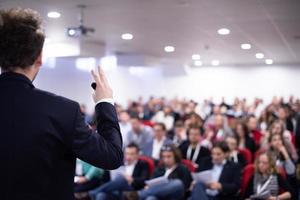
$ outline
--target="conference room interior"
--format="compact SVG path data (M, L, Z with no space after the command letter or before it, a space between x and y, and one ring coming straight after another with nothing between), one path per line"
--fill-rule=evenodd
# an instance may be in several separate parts
M81 160L77 159L74 175L74 195L76 199L86 200L117 199L202 199L206 200L253 199L299 199L300 173L300 77L300 0L294 0L36 0L0 0L0 10L18 7L28 8L38 11L43 19L46 37L43 50L43 64L39 73L33 83L35 87L61 95L76 101L81 105L81 111L89 128L96 130L91 71L99 66L103 70L112 89L123 141L124 157L124 165L117 169L109 171L95 167ZM261 193L267 187L269 192Z

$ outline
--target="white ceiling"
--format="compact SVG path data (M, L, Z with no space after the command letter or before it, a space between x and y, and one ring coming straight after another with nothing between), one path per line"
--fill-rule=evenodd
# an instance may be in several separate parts
M264 53L267 58L273 59L276 64L289 65L300 65L300 0L294 0L21 0L0 0L0 6L6 8L15 6L32 8L37 10L41 13L45 20L47 35L51 40L65 40L65 27L79 24L77 4L87 4L85 15L85 25L96 27L96 32L86 40L105 45L106 51L141 55L165 61L167 60L181 64L191 63L191 55L199 52L204 63L209 63L213 59L219 59L222 65L251 65L262 64L265 60L257 60L254 55L258 52ZM62 16L58 19L48 19L46 13L53 10L61 12ZM231 34L226 36L217 35L217 30L225 26L231 30ZM127 32L132 33L135 38L130 41L125 41L120 38L121 34ZM174 53L166 54L163 49L165 45L173 45L177 48ZM241 43L252 43L252 49L247 51L240 48Z

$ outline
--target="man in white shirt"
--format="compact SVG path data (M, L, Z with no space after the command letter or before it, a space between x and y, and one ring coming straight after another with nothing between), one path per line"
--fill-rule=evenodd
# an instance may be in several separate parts
M129 144L128 139L128 134L132 129L132 127L130 121L130 117L127 111L124 110L120 112L118 116L119 118L119 124L123 140L123 147L125 147Z
M159 160L161 148L165 145L172 144L172 140L171 140L166 137L166 130L167 132L165 125L162 123L158 123L154 125L153 129L154 133L154 137L153 140L145 144L145 145L142 151L144 155L145 155L154 159L155 160Z
M232 200L236 199L240 186L241 174L241 169L239 165L230 161L226 159L229 152L229 148L225 141L214 144L211 157L204 160L201 165L201 171L211 170L211 177L209 182L197 182L194 187L191 196L191 200L195 200L199 199L204 200Z

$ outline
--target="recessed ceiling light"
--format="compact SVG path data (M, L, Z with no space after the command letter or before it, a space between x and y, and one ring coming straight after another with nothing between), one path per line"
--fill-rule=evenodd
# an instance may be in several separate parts
M251 49L251 44L245 43L243 44L241 44L241 48L246 50Z
M271 59L266 59L265 62L268 66L269 65L273 64L273 60Z
M245 43L243 44L241 44L241 48L245 50L247 50L251 49L251 44Z
M194 63L195 66L202 66L203 64L203 62L199 60L196 60Z
M255 56L257 59L263 59L264 58L264 54L262 53L256 53Z
M133 39L133 35L129 33L124 33L126 34L122 34L121 38L124 40L132 40Z
M170 52L174 52L175 51L175 47L173 46L165 46L164 50L166 50L164 51L169 53Z
M68 36L73 37L77 34L78 36L78 33L76 29L74 28L68 28L67 33Z
M220 61L218 60L212 60L211 64L214 66L218 66L220 63Z
M193 54L192 57L193 60L198 60L202 57L198 54Z
M218 34L221 35L228 35L230 32L230 30L226 28L222 28L218 30Z
M60 13L55 11L50 11L52 12L48 12L47 16L50 18L58 18L62 15Z

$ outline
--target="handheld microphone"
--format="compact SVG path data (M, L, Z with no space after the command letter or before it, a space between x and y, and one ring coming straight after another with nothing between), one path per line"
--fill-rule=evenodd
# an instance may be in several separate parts
M93 82L91 85L91 86L95 91L97 86L96 82Z

